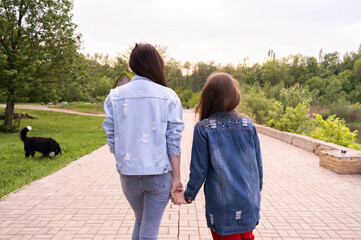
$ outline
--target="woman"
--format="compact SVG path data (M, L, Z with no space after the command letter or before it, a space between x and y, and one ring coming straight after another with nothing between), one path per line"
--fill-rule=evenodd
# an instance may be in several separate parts
M103 105L106 115L103 125L106 131L107 141L111 152L115 154L117 171L119 172L123 191L135 214L135 221L132 240L145 239L157 239L162 216L169 199L171 188L173 193L177 188L182 188L180 176L180 153L181 133L184 128L181 103L175 92L167 87L163 60L155 48L149 44L136 44L130 55L129 64L135 75L129 83L111 90Z
M211 231L213 239L220 240L247 240L254 239L252 231L258 223L260 207L260 192L262 188L263 178L262 162L259 141L256 128L248 117L238 114L235 109L240 102L240 95L237 82L229 75L224 73L212 74L208 79L200 95L200 100L196 110L199 115L199 121L194 128L194 132L189 179L185 193L180 188L173 201L179 204L191 203L195 198L204 181L205 183L204 189L205 195L207 224Z

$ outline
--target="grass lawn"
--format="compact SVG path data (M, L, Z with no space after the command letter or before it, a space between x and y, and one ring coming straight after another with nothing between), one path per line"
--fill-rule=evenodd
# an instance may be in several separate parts
M88 103L90 104L84 103L67 103L69 104L59 105L46 105L50 108L58 108L71 110L80 112L97 114L98 113L104 113L103 106L103 104L96 104Z
M0 198L30 183L35 180L42 178L62 168L73 161L93 151L106 144L106 140L105 131L102 126L103 117L84 116L72 114L53 112L48 111L24 110L16 109L16 111L38 116L38 120L28 119L23 119L21 122L19 132L13 133L0 133ZM62 153L51 159L42 157L42 153L36 153L34 158L26 158L22 141L19 136L20 130L28 125L32 126L32 130L28 132L28 136L52 137L58 142L62 149ZM4 109L0 109L0 112L4 112Z

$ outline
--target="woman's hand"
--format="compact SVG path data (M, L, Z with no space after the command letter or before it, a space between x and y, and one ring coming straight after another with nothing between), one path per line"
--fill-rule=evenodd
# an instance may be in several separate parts
M186 204L188 204L185 199L184 196L184 191L180 192L177 192L174 194L175 198L174 196L174 201L173 203L177 205Z
M180 168L180 156L170 156L172 168L172 183L170 197L173 203L174 203L175 199L175 193L183 191L183 186L180 179L181 179Z
M183 190L183 186L179 179L175 178L173 178L172 181L171 191L171 195L172 203L175 198L175 193L178 192L182 192Z

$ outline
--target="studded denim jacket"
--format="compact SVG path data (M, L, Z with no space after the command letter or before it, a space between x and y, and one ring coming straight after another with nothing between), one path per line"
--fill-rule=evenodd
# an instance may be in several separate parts
M169 156L180 156L181 134L184 128L184 124L182 120L182 108L180 100L174 91L156 83L147 78L135 75L129 83L111 90L104 103L104 109L107 116L102 125L106 131L107 138L107 142L110 147L110 151L115 154L117 169L121 174L128 175L153 175L166 173L172 170Z
M219 234L224 235L250 231L254 229L258 223L259 219L260 203L260 193L263 183L263 173L262 162L259 139L254 125L248 117L240 115L234 110L229 112L218 112L212 115L207 119L203 120L196 124L194 131L189 180L184 194L186 199L194 200L203 183L206 203L206 217L208 227Z

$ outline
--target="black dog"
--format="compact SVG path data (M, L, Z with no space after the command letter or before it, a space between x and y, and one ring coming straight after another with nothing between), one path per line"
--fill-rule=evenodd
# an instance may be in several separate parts
M27 137L27 132L31 130L31 126L28 126L22 130L20 134L20 138L24 143L25 157L29 157L30 154L33 158L35 154L35 152L41 152L44 156L49 157L53 157L61 153L61 149L59 145L55 140L51 138L35 137Z

